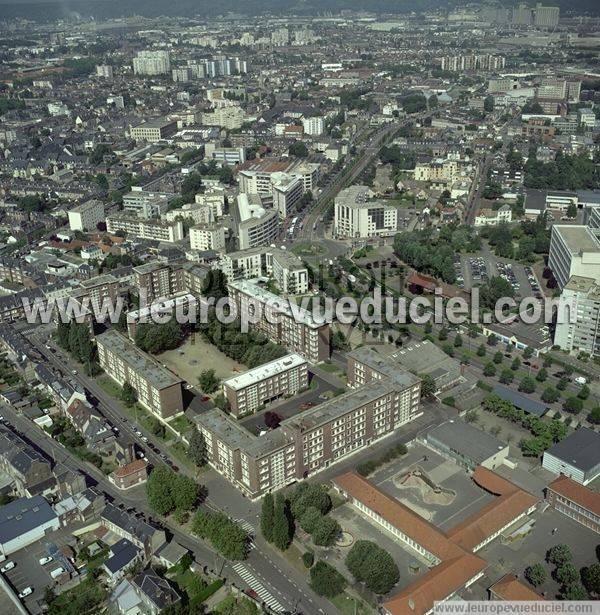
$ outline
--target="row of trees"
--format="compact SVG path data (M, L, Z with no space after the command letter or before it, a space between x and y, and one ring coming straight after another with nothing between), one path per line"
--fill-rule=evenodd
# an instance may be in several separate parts
M569 156L559 151L556 156L555 160L548 162L540 162L535 155L535 150L532 150L525 166L525 185L530 188L560 190L595 189L600 187L600 168L585 154Z
M191 531L199 537L210 541L212 545L223 557L233 560L242 560L247 557L248 547L248 534L236 523L226 515L220 512L210 512L203 509L199 509L194 517L192 524Z
M357 582L363 582L373 592L379 594L387 594L399 580L399 574L398 567L389 553L373 542L365 540L359 540L351 548L345 560L346 566Z
M186 515L196 506L204 491L197 483L187 476L176 473L163 464L154 468L150 474L146 483L146 490L149 504L153 511L160 515L165 515L175 512L180 522L185 520Z
M181 343L184 333L182 325L173 318L164 324L154 323L141 323L137 326L134 340L137 346L144 351L149 353L156 354L175 348Z
M101 371L98 363L96 347L92 341L90 330L87 324L73 321L66 323L59 320L55 338L59 346L67 351L79 362L83 364L88 375L95 375Z

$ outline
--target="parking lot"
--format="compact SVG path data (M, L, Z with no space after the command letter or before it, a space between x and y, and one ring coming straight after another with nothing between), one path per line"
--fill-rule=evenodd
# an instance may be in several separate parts
M51 542L59 547L75 544L75 540L71 533L64 528L47 536L45 540L38 541L8 556L7 560L14 562L15 567L3 574L5 578L17 594L21 592L27 587L33 587L33 593L22 600L28 611L33 614L40 613L46 587L52 587L54 582L50 575L51 571L59 567L57 562L53 561L43 566L39 563L40 558L47 556L44 543ZM6 560L2 565L6 565Z

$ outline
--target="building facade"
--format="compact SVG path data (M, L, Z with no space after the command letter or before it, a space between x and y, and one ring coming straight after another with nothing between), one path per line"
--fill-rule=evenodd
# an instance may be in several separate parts
M170 243L181 241L184 237L184 230L183 223L179 220L168 221L160 220L146 220L125 214L113 214L106 217L107 231L114 234L119 231L125 232L128 236Z

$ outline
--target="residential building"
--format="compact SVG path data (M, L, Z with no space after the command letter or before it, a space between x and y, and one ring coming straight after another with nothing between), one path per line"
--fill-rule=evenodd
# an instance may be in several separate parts
M159 118L150 120L131 128L130 133L132 138L136 141L144 141L150 143L157 143L174 135L177 130L177 122L164 118Z
M219 147L215 142L210 142L205 145L204 154L205 158L217 160L219 162L232 166L237 164L244 163L246 160L244 147Z
M145 76L153 76L170 74L170 55L168 51L164 50L145 50L137 53L136 57L133 58L133 66L134 74Z
M580 427L565 438L544 452L542 466L550 472L563 475L584 486L591 482L600 475L600 434L586 427Z
M147 301L151 302L158 298L165 298L179 293L185 290L184 273L182 268L164 263L154 261L133 267L134 276L133 285L137 290L139 295L145 295Z
M128 236L133 237L171 243L181 241L184 237L184 228L181 220L175 220L171 221L151 219L152 220L146 220L125 214L112 214L106 217L107 229L108 232L114 234L119 231L125 232Z
M304 186L304 192L312 191L316 188L319 177L320 164L312 163L290 157L278 159L268 158L257 160L250 160L239 169L238 177L240 192L245 192L251 194L259 194L264 197L272 196L272 177L282 173L301 176Z
M258 408L284 396L294 394L308 386L308 373L306 360L298 354L292 353L226 380L222 384L223 392L229 403L232 416L237 417L255 412Z
M138 348L123 335L114 329L110 329L96 337L100 367L122 387L127 382L136 392L138 401L158 418L165 419L183 412L182 381L171 372L162 366L152 357Z
M103 274L80 282L80 286L71 293L71 297L76 298L81 304L86 300L98 316L99 315L101 306L104 304L115 306L120 293L120 281L111 274Z
M98 223L104 222L105 218L104 204L99 200L92 199L81 204L68 211L69 228L73 231L79 231L84 232L89 231L96 232Z
M398 206L387 204L383 201L372 199L373 192L366 186L355 185L341 191L335 198L334 223L334 235L338 237L352 238L386 236L392 235L399 231L398 220Z
M488 209L480 209L475 218L474 225L475 227L486 226L496 226L503 223L508 223L512 221L512 211L510 205L502 205L498 210Z
M600 238L597 231L590 226L576 225L552 225L548 264L554 275L560 289L564 288L573 275L590 278L597 280L600 279Z
M216 267L226 275L228 280L253 279L269 276L275 281L279 290L284 294L306 294L309 289L308 271L300 258L289 251L274 247L258 247L250 249L227 253L222 255Z
M273 208L278 211L280 218L284 219L293 211L296 209L304 194L304 183L302 177L298 175L291 175L284 173L274 173L271 177L271 191L273 202Z
M3 560L11 554L32 544L46 537L50 533L59 529L60 525L59 517L47 501L40 494L29 498L23 497L6 504L0 507L0 554Z
M238 240L238 246L240 250L273 244L278 235L280 221L277 210L264 208L261 197L257 194L240 193L237 198L233 213L234 224Z
M297 305L293 311L287 301L253 283L246 280L232 280L228 285L230 297L236 302L239 314L259 330L264 332L270 340L285 347L291 352L297 352L311 362L320 362L330 357L330 323L319 323L314 321L311 313Z
M151 568L147 568L141 572L132 579L132 583L135 590L143 602L144 611L149 613L149 615L156 615L165 609L181 602L181 597L168 580L160 576Z
M557 320L555 328L554 344L571 353L577 353L584 352L591 356L600 356L600 285L597 279L572 275L561 294L561 298L572 307L576 315L574 323L568 315L563 319Z
M347 456L388 436L420 415L420 379L407 372L396 370L393 375L369 383L360 389L352 390L282 421L279 427L259 436L253 435L234 419L217 409L196 416L195 420L205 439L209 463L238 489L253 499L314 474L343 459Z
M533 23L534 27L552 29L558 26L560 14L560 7L556 6L545 6L538 2L532 10L533 18Z
M121 490L125 490L143 483L146 481L148 474L148 463L142 459L138 459L119 467L111 473L108 477L111 483L117 488Z
M323 134L325 129L325 125L324 118L320 116L310 116L302 119L302 124L304 129L304 133L310 136L319 136Z
M600 494L584 486L565 475L561 475L546 487L546 499L555 509L573 519L582 525L600 534Z
M235 130L241 128L241 127L247 119L245 112L240 106L226 106L215 108L211 113L203 113L202 120L203 125L210 126L218 126L230 130Z
M112 79L114 75L113 68L111 65L96 65L96 76L108 79Z
M225 233L225 229L220 223L202 223L190 228L189 232L191 249L200 251L213 250L217 252L224 252L226 246Z
M113 586L120 582L124 577L128 569L130 569L138 562L142 561L142 551L125 538L122 538L109 548L108 557L101 566L107 575L108 583Z

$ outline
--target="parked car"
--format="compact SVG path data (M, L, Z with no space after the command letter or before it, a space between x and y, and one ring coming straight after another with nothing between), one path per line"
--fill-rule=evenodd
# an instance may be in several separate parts
M44 565L49 563L54 560L53 559L51 556L46 556L39 559L39 563L40 565Z
M4 573L14 568L16 565L13 561L9 560L0 568L0 572Z
M577 384L584 385L588 382L587 381L585 377L581 376L577 376L574 380Z
M32 594L33 592L33 588L29 586L25 588L18 594L19 599L20 598L24 598Z

